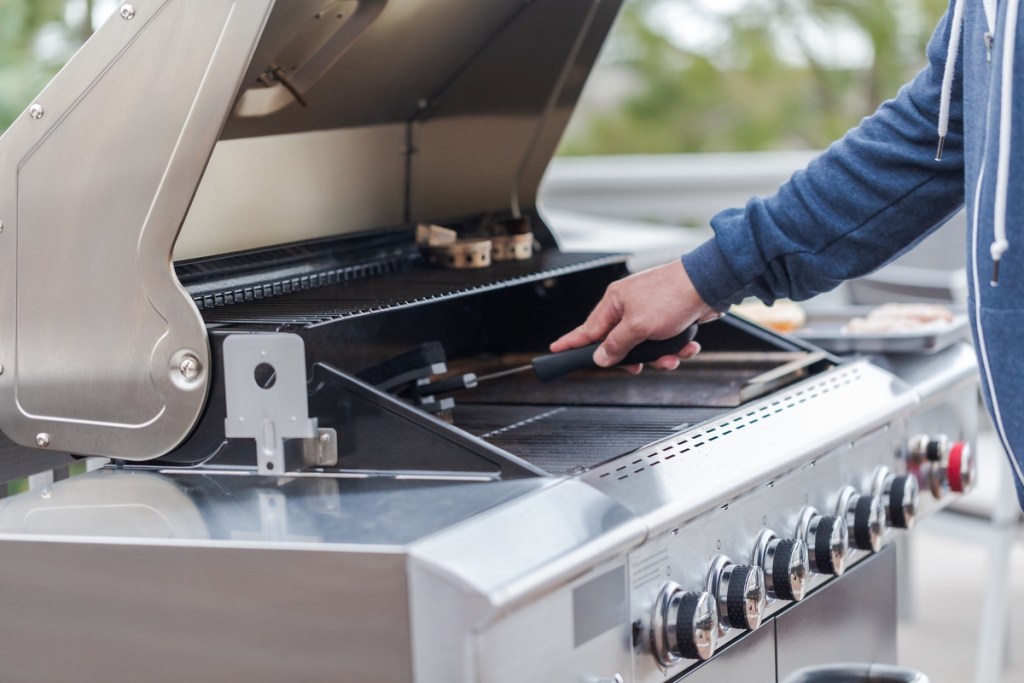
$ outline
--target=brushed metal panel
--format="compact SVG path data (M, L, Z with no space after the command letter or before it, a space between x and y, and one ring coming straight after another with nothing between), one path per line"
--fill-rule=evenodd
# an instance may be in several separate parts
M415 152L411 160L411 183L410 214L414 217L451 217L497 210L513 211L532 207L544 168L567 120L565 109L575 102L596 53L592 36L605 34L619 2L598 0L561 0L557 3L537 2L527 5L479 55L428 101L413 130Z
M776 643L774 623L769 621L756 631L748 633L717 654L714 658L680 679L688 683L720 683L724 681L742 681L746 683L771 683L776 681L775 675L776 657L775 649Z
M217 144L173 252L176 260L208 256L289 242L319 238L372 227L398 225L404 220L405 184L405 125L398 124L222 141Z
M826 589L815 593L776 618L778 679L784 680L797 670L807 667L846 662L895 664L897 659L896 549L890 546L850 570Z
M414 660L417 681L492 680L482 671L496 655L513 662L518 654L513 647L500 654L501 637L485 647L496 650L482 659L470 654L475 647L471 637L506 615L521 613L495 632L510 628L531 639L556 631L571 650L573 643L572 588L587 582L577 580L593 567L620 565L624 553L644 540L644 525L611 499L576 481L566 479L508 504L477 516L411 546L409 567ZM628 656L623 629L612 629L580 646L580 652L601 653L600 658ZM543 618L535 620L538 601L548 604L559 603L558 625ZM495 667L505 678L517 668ZM576 680L554 675L544 680ZM609 654L609 643L617 643L614 655ZM586 575L591 580L604 572ZM553 592L561 597L548 598ZM541 666L541 657L533 666Z
M644 448L586 473L582 478L645 517L653 535L662 533L681 520L718 506L823 454L915 411L919 399L916 393L898 378L863 360L843 365L789 387L768 398L751 403L710 423Z
M375 19L350 43L341 47L345 52L333 67L306 92L309 107L292 105L263 117L231 117L224 130L224 139L406 122L420 112L420 100L428 101L480 52L487 50L494 38L528 4L560 5L565 0L538 0L532 4L516 0L432 0L389 0ZM243 91L256 83L258 76L295 37L309 19L327 4L326 0L290 0L276 5L242 82ZM380 0L373 0L370 5L380 5Z
M565 681L575 683L613 683L616 673L625 681L633 681L630 673L631 625L623 608L613 626L580 644L574 640L574 613L576 592L589 583L609 574L624 581L622 564L601 566L530 604L501 619L481 632L475 639L476 680L482 683L519 683L523 681Z
M0 568L0 633L0 679L12 683L75 681L82 683L180 683L184 681L246 681L250 683L347 680L365 683L406 683L412 681L404 557L398 552L312 552L308 550L18 541L2 538L0 547L5 559Z
M198 5L184 0L138 3L129 19L115 14L38 97L34 116L23 114L0 140L0 215L6 226L0 237L0 318L5 322L0 330L0 425L18 443L133 460L152 458L173 449L190 431L206 398L209 351L203 321L171 270L170 253L182 221L273 0L214 0ZM201 370L195 381L184 381L177 368L186 353L194 356Z

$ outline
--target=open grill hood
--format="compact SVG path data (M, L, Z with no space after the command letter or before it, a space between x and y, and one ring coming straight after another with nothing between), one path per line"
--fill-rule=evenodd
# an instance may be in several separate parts
M528 211L534 204L539 182L619 5L619 0L342 0L140 0L120 7L0 139L0 429L21 445L141 460L168 453L190 433L204 407L211 374L207 328L174 274L171 261L396 224Z

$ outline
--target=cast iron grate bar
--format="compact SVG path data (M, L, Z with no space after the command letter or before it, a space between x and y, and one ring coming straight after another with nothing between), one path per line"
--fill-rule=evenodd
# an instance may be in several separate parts
M312 326L389 309L557 277L573 272L622 262L622 255L566 253L552 251L539 253L529 261L497 263L486 269L458 271L443 270L422 265L376 277L365 277L323 286L312 290L284 293L270 298L248 301L246 292L240 293L233 299L242 303L202 309L204 320L211 324L250 324Z
M508 405L463 405L456 405L454 413L455 425L555 475L577 472L581 468L588 469L720 415L726 411L715 408L646 408Z

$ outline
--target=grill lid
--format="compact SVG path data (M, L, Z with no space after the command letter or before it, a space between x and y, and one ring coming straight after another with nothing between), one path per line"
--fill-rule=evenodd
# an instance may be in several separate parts
M0 429L19 444L141 461L172 451L191 431L206 401L211 354L203 321L172 271L172 260L402 223L488 213L512 213L532 207L540 178L621 0L202 0L140 0L122 5L0 139Z
M276 3L249 66L176 250L178 260L376 227L419 222L442 222L481 214L517 215L535 206L538 186L622 0L434 0L300 0Z

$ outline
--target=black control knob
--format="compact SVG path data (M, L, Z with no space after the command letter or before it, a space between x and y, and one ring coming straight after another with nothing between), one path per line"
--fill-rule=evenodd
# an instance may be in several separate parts
M844 517L819 514L814 508L807 507L802 512L796 535L806 543L810 570L815 573L841 576L845 570L846 557L849 549L849 528Z
M764 616L767 605L767 595L764 571L757 565L737 565L724 556L718 556L713 562L708 575L708 591L717 600L720 622L723 627L752 630L759 626Z
M910 439L908 445L909 457L912 462L920 463L927 462L944 462L951 444L948 435L942 434L931 436L924 434L918 434Z
M920 486L929 489L936 499L941 498L945 489L958 493L966 493L972 488L976 473L976 460L968 442L954 441L942 433L933 437L926 435L918 435L912 438L908 445L908 469L918 477Z
M684 659L708 660L717 648L718 632L718 615L717 606L712 596L705 592L683 592L676 615L675 630L679 656Z
M916 518L919 501L920 490L916 476L910 475L888 475L885 479L881 494L889 522L893 527L905 529L913 528Z
M717 647L719 635L719 616L716 601L709 593L703 592L684 591L678 584L669 581L662 589L655 603L651 621L651 648L659 663L666 667L677 664L683 659L706 660L713 656Z
M876 552L881 548L882 542L887 525L887 521L885 507L879 497L859 494L851 487L846 487L841 491L839 503L837 507L837 514L845 517L851 532L851 544L854 548Z
M780 539L772 530L762 530L756 542L752 560L752 564L760 566L764 573L767 595L771 599L798 601L803 598L810 569L807 545L802 539Z

